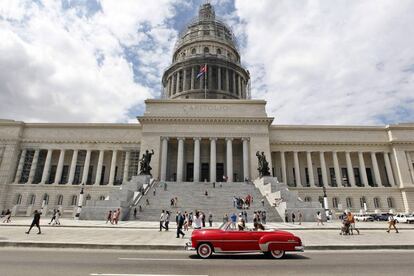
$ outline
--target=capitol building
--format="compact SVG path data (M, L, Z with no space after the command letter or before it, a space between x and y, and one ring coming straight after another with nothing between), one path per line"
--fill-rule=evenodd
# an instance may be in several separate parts
M250 93L250 75L248 70L242 66L241 58L235 38L230 28L215 16L214 8L209 4L203 4L200 8L198 17L191 21L180 35L175 47L171 65L166 69L162 78L163 94L160 99L149 99L145 101L145 111L136 124L96 123L31 123L9 120L0 120L0 209L11 209L16 216L29 216L35 208L61 208L66 216L72 216L78 202L81 184L85 186L85 201L105 200L110 193L139 173L139 160L145 150L154 151L151 162L153 178L168 183L198 186L207 183L228 181L235 185L245 185L246 180L252 181L258 178L256 152L263 152L268 161L271 175L294 192L305 202L323 202L322 186L326 188L329 208L337 213L345 210L375 212L410 212L414 211L414 124L399 124L383 126L364 126L278 125L277 120L266 114L264 100L252 99Z

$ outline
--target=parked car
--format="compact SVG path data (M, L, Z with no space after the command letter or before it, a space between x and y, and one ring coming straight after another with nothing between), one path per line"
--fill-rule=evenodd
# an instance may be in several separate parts
M374 221L374 220L373 216L372 216L368 214L355 214L354 217L356 221Z
M231 228L231 223L225 223L218 229L206 229L194 230L191 237L191 242L186 244L186 250L196 250L198 256L204 259L209 257L214 253L235 253L254 252L263 253L268 256L277 259L284 258L285 252L294 251L304 252L304 247L300 238L289 232L277 230L269 230L261 231L245 230L241 231Z
M397 222L402 223L414 223L414 216L412 216L404 214L398 214L394 216L394 218Z
M388 221L389 216L391 215L387 213L383 213L385 214L375 214L371 216L373 217L375 221Z

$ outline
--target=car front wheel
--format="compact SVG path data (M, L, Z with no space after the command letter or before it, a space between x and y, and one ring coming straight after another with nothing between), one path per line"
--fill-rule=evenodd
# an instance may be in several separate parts
M284 257L285 253L285 251L281 250L274 250L267 252L269 257L271 257L275 259L280 259Z
M197 255L202 258L204 259L208 258L212 255L213 251L212 246L210 244L204 243L202 244L200 244L197 248Z

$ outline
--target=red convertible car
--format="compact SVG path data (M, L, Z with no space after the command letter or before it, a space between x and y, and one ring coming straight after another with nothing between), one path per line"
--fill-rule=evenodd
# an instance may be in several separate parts
M253 231L245 230L241 231L231 228L231 223L227 223L222 225L219 229L206 229L194 230L191 237L191 242L186 244L186 250L196 250L197 254L202 258L208 258L214 253L243 253L260 252L270 257L277 259L284 257L286 251L304 251L304 246L303 246L300 238L289 232L277 230Z

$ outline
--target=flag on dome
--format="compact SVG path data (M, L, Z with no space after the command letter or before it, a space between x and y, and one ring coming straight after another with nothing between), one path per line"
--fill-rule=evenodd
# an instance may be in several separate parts
M199 78L207 73L207 66L206 64L202 66L201 66L200 70L196 77L196 79L200 79Z

